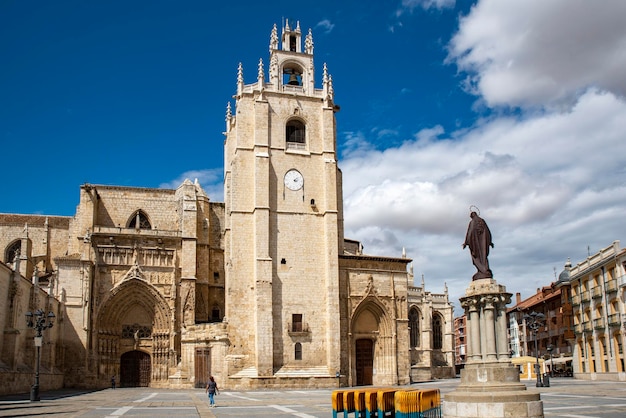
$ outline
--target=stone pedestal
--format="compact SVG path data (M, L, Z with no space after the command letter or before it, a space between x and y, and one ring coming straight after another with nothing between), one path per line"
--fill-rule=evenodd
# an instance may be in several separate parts
M461 382L455 391L446 395L443 404L443 416L447 418L458 418L513 417L519 418L534 417L543 417L543 405L538 392L526 390L526 386L520 382L518 369L510 362L507 327L506 306L511 301L511 294L507 293L505 287L499 284L493 279L481 279L473 281L460 301L466 315L466 366L461 372Z

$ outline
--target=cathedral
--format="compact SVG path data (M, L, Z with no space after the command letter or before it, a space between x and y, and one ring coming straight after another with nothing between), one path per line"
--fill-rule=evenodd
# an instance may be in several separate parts
M276 25L271 29L267 66L260 59L254 82L245 84L241 64L238 69L233 107L227 106L224 149L224 202L213 202L198 183L186 180L176 190L82 184L75 216L0 214L0 307L0 326L5 336L0 343L2 386L27 387L32 381L34 363L33 330L27 327L24 314L39 309L55 313L55 325L44 333L41 362L43 382L52 387L107 387L113 375L122 387L190 388L203 387L211 374L225 389L330 387L364 385L400 385L454 375L453 314L447 290L436 295L415 284L410 259L403 255L395 257L364 254L361 243L344 237L342 179L338 163L333 79L324 63L319 84L315 77L312 30L303 36L299 23L286 22L279 35Z

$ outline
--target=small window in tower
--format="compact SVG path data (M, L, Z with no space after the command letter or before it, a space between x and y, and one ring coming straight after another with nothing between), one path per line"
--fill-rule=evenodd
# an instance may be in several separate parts
M302 87L302 76L301 72L297 69L285 68L283 74L283 85L286 85L294 87Z
M298 120L290 120L286 126L286 149L304 149L306 140L305 137L305 125Z
M12 265L15 261L16 255L17 257L20 253L21 249L21 240L17 240L8 246L5 252L5 260L4 260L6 264L10 264Z
M141 229L151 229L151 225L146 214L140 210L133 214L133 215L129 220L128 224L128 228Z
M303 328L302 318L302 314L292 314L292 332L302 332Z
M302 360L302 346L299 342L295 344L294 351L294 356L295 360Z
M289 50L295 52L296 50L297 40L295 36L290 36L289 39Z
M211 321L215 322L220 321L220 308L217 306L213 306L211 313Z

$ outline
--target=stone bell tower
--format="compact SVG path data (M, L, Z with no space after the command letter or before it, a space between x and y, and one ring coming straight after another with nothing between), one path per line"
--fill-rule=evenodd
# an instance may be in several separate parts
M239 64L234 115L228 103L226 122L225 161L225 206L226 320L229 324L230 353L227 359L228 375L234 387L241 378L241 386L261 385L259 378L317 378L323 380L333 378L340 362L339 329L339 272L338 259L343 243L341 176L336 159L335 105L331 78L324 64L321 88L315 87L312 31L303 38L299 23L293 28L287 20L282 30L280 43L276 24L271 31L269 47L269 69L266 76L263 60L259 60L255 82L244 85L243 66Z

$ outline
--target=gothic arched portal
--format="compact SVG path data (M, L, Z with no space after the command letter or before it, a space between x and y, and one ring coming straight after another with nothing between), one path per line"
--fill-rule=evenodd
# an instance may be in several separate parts
M103 302L96 319L97 339L96 344L99 361L99 370L101 379L107 379L114 375L120 374L120 383L124 384L122 373L125 361L129 362L136 361L141 363L141 372L142 378L139 382L147 386L153 381L167 380L169 359L171 314L167 302L157 289L141 278L136 277L124 280L109 292L107 299ZM136 375L125 372L129 382L136 382ZM147 379L143 374L148 370ZM146 354L127 354L130 352ZM126 355L130 356L124 361Z
M397 384L397 370L391 365L395 364L396 358L394 339L390 317L385 308L379 300L374 298L367 298L356 308L351 321L351 379L353 385L388 385Z

